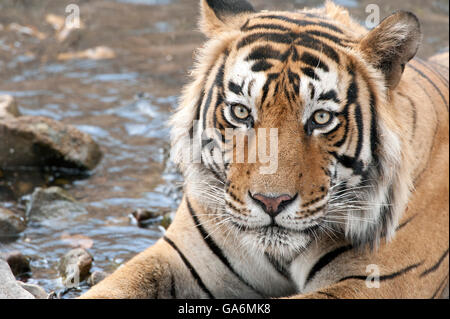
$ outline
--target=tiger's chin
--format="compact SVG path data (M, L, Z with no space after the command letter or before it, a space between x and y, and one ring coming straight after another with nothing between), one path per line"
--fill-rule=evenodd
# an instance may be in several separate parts
M312 237L309 232L293 230L277 225L269 225L271 226L266 226L250 228L241 228L243 236L242 240L245 246L258 252L284 258L288 258L296 256L307 248L312 241Z

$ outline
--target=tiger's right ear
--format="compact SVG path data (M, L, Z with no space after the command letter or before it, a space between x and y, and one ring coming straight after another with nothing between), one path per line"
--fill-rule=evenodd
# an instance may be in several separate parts
M225 31L235 30L241 26L244 22L249 13L254 13L255 11L252 5L245 0L201 0L200 4L201 8L200 30L208 37L211 38Z

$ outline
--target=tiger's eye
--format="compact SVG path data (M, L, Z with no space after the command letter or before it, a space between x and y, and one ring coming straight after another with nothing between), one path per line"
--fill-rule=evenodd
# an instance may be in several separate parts
M241 105L237 104L232 107L233 114L237 117L236 118L243 120L247 119L249 115L249 110L245 107Z
M328 123L331 119L331 115L330 112L322 110L320 110L315 112L313 118L315 123L319 125L323 125Z

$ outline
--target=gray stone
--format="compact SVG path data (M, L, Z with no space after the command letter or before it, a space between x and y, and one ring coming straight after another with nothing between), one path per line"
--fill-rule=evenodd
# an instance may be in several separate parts
M31 196L31 198L27 205L26 214L28 221L33 222L41 222L46 220L60 217L75 216L79 214L87 214L86 210L81 204L76 202L68 193L61 188L55 186L48 188L36 188Z
M94 271L89 277L87 280L87 283L91 286L93 286L97 284L108 276L108 274L102 271Z
M10 267L11 271L13 272L14 276L18 276L31 272L30 263L30 262L29 258L22 254L21 252L17 251L12 251L10 252L5 253L0 257L3 257L7 262Z
M47 299L48 297L48 295L45 290L41 287L37 285L26 283L24 283L20 281L18 281L18 284L24 289L34 296L37 299Z
M81 281L82 281L88 277L90 269L92 265L93 259L91 255L83 248L79 248L75 249L72 249L61 258L58 269L61 275L63 284L68 288L77 287Z
M98 164L102 157L102 153L97 143L87 134L80 131L76 128L48 118L37 116L22 116L15 118L0 118L0 157L0 168L9 169L16 169L22 167L37 167L48 166L70 168L76 168L84 170L91 170Z
M21 286L17 281L11 271L9 266L7 262L0 257L0 299L35 299L33 295L23 288Z
M26 223L24 219L13 212L5 208L0 208L0 237L14 236L25 230L26 226Z
M20 113L15 100L12 96L8 95L0 95L0 119L11 118L17 117L20 116Z

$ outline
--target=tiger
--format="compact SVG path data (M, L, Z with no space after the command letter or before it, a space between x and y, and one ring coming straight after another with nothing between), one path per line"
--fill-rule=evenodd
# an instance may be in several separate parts
M177 163L185 180L182 199L173 221L162 238L85 293L80 298L285 298L312 299L379 298L448 298L449 260L449 179L448 52L439 54L426 61L415 56L423 38L418 18L411 12L397 11L369 30L352 19L347 10L329 1L319 8L307 8L295 12L267 11L257 12L249 2L242 0L201 0L199 27L208 40L196 53L196 63L191 74L192 80L183 90L178 108L171 120L172 159ZM268 173L263 170L271 166L267 159L237 161L238 140L244 141L243 154L247 157L259 147L268 154L270 129L276 130L276 168ZM182 160L189 148L196 160Z

